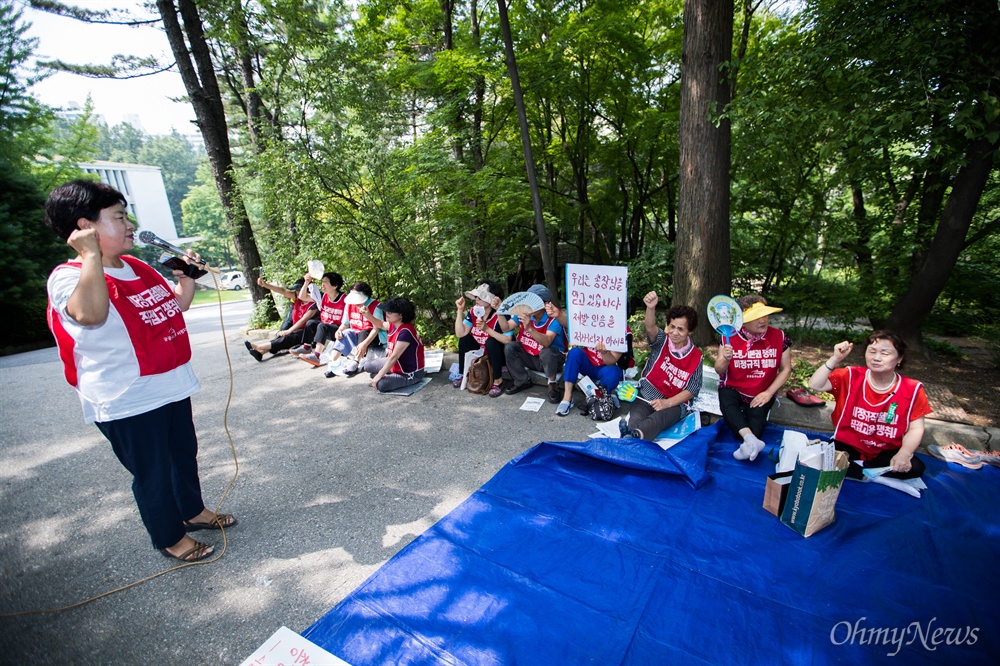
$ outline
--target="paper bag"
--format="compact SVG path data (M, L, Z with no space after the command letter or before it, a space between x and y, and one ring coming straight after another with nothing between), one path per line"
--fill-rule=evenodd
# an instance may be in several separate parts
M835 506L849 463L847 453L837 450L834 460L834 471L822 471L820 465L821 455L804 461L800 459L795 466L785 503L781 513L780 520L806 538L835 521Z
M763 507L776 517L780 517L782 511L787 498L793 472L789 471L772 474L767 477Z

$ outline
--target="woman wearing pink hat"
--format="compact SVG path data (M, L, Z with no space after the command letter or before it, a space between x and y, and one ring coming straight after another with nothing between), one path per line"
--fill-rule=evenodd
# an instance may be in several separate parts
M720 406L725 422L742 443L734 453L735 459L754 461L765 445L761 438L777 392L787 380L791 373L790 341L782 331L769 326L769 315L782 310L769 306L763 296L753 294L739 298L738 302L743 311L744 326L737 334L729 338L730 344L720 345L714 368L720 377L719 394Z

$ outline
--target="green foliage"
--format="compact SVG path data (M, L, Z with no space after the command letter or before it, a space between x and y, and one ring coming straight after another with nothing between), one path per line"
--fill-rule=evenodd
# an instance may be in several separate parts
M274 320L274 309L273 302L269 299L262 299L254 304L253 309L247 321L247 327L250 329L264 329L271 328Z
M181 204L184 235L203 238L197 244L198 254L211 265L218 267L226 267L233 266L237 259L231 233L219 195L208 162L204 161L197 167L195 184L189 188Z
M933 352L938 355L956 359L965 357L965 354L957 347L951 343L945 340L939 340L934 338L926 337L923 340L924 345Z
M860 286L855 282L847 282L828 279L818 275L801 275L775 292L773 300L774 305L782 307L785 319L791 321L793 327L809 332L818 327L824 327L832 324L841 327L852 327L863 311L863 300L860 295ZM883 312L883 317L889 313Z

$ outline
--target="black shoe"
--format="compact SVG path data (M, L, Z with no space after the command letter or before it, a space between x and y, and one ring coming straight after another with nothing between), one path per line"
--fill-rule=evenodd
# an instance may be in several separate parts
M522 391L528 388L532 385L531 380L523 383L513 383L512 385L505 389L505 393L509 395L513 395Z
M324 377L330 379L328 378L332 378L336 376L334 372L329 370L324 373Z
M548 399L550 403L557 404L562 401L563 390L559 386L558 382L548 382Z
M263 357L262 353L253 348L252 344L247 340L245 340L245 345L247 349L251 356L257 360L258 362L262 362Z

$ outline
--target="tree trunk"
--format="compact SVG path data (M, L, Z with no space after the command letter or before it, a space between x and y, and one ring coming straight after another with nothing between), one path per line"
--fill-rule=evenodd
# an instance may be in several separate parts
M196 122L202 134L218 191L233 237L236 250L254 303L265 299L273 316L277 318L277 311L269 291L258 286L255 279L261 260L242 197L233 180L232 173L233 165L223 104L198 9L192 0L156 0L156 5L161 17L168 40L196 116ZM183 30L178 19L178 10L183 23Z
M672 302L679 304L687 304L704 313L709 300L714 294L730 292L731 283L729 211L730 207L729 176L731 153L730 125L728 119L713 120L729 102L730 87L720 67L731 58L733 27L733 0L686 0L684 7L684 25L679 136L679 190L677 235ZM703 325L693 335L696 344L705 345L713 341L712 329Z
M534 165L527 120L514 52L510 27L506 4L506 0L498 0L499 17L505 50L505 58L512 86L514 100L519 120L521 137L528 181L533 205L535 221L539 239L540 254L547 285L554 297L558 292L559 285L549 248L548 240L543 217L540 197Z
M934 237L928 248L924 262L915 275L907 291L896 304L887 322L887 327L897 332L908 343L918 349L922 348L921 336L923 323L929 314L952 272L962 250L976 210L992 169L998 143L996 139L990 141L987 137L1000 131L1000 120L994 119L980 138L971 143L965 153L965 165L957 172Z

